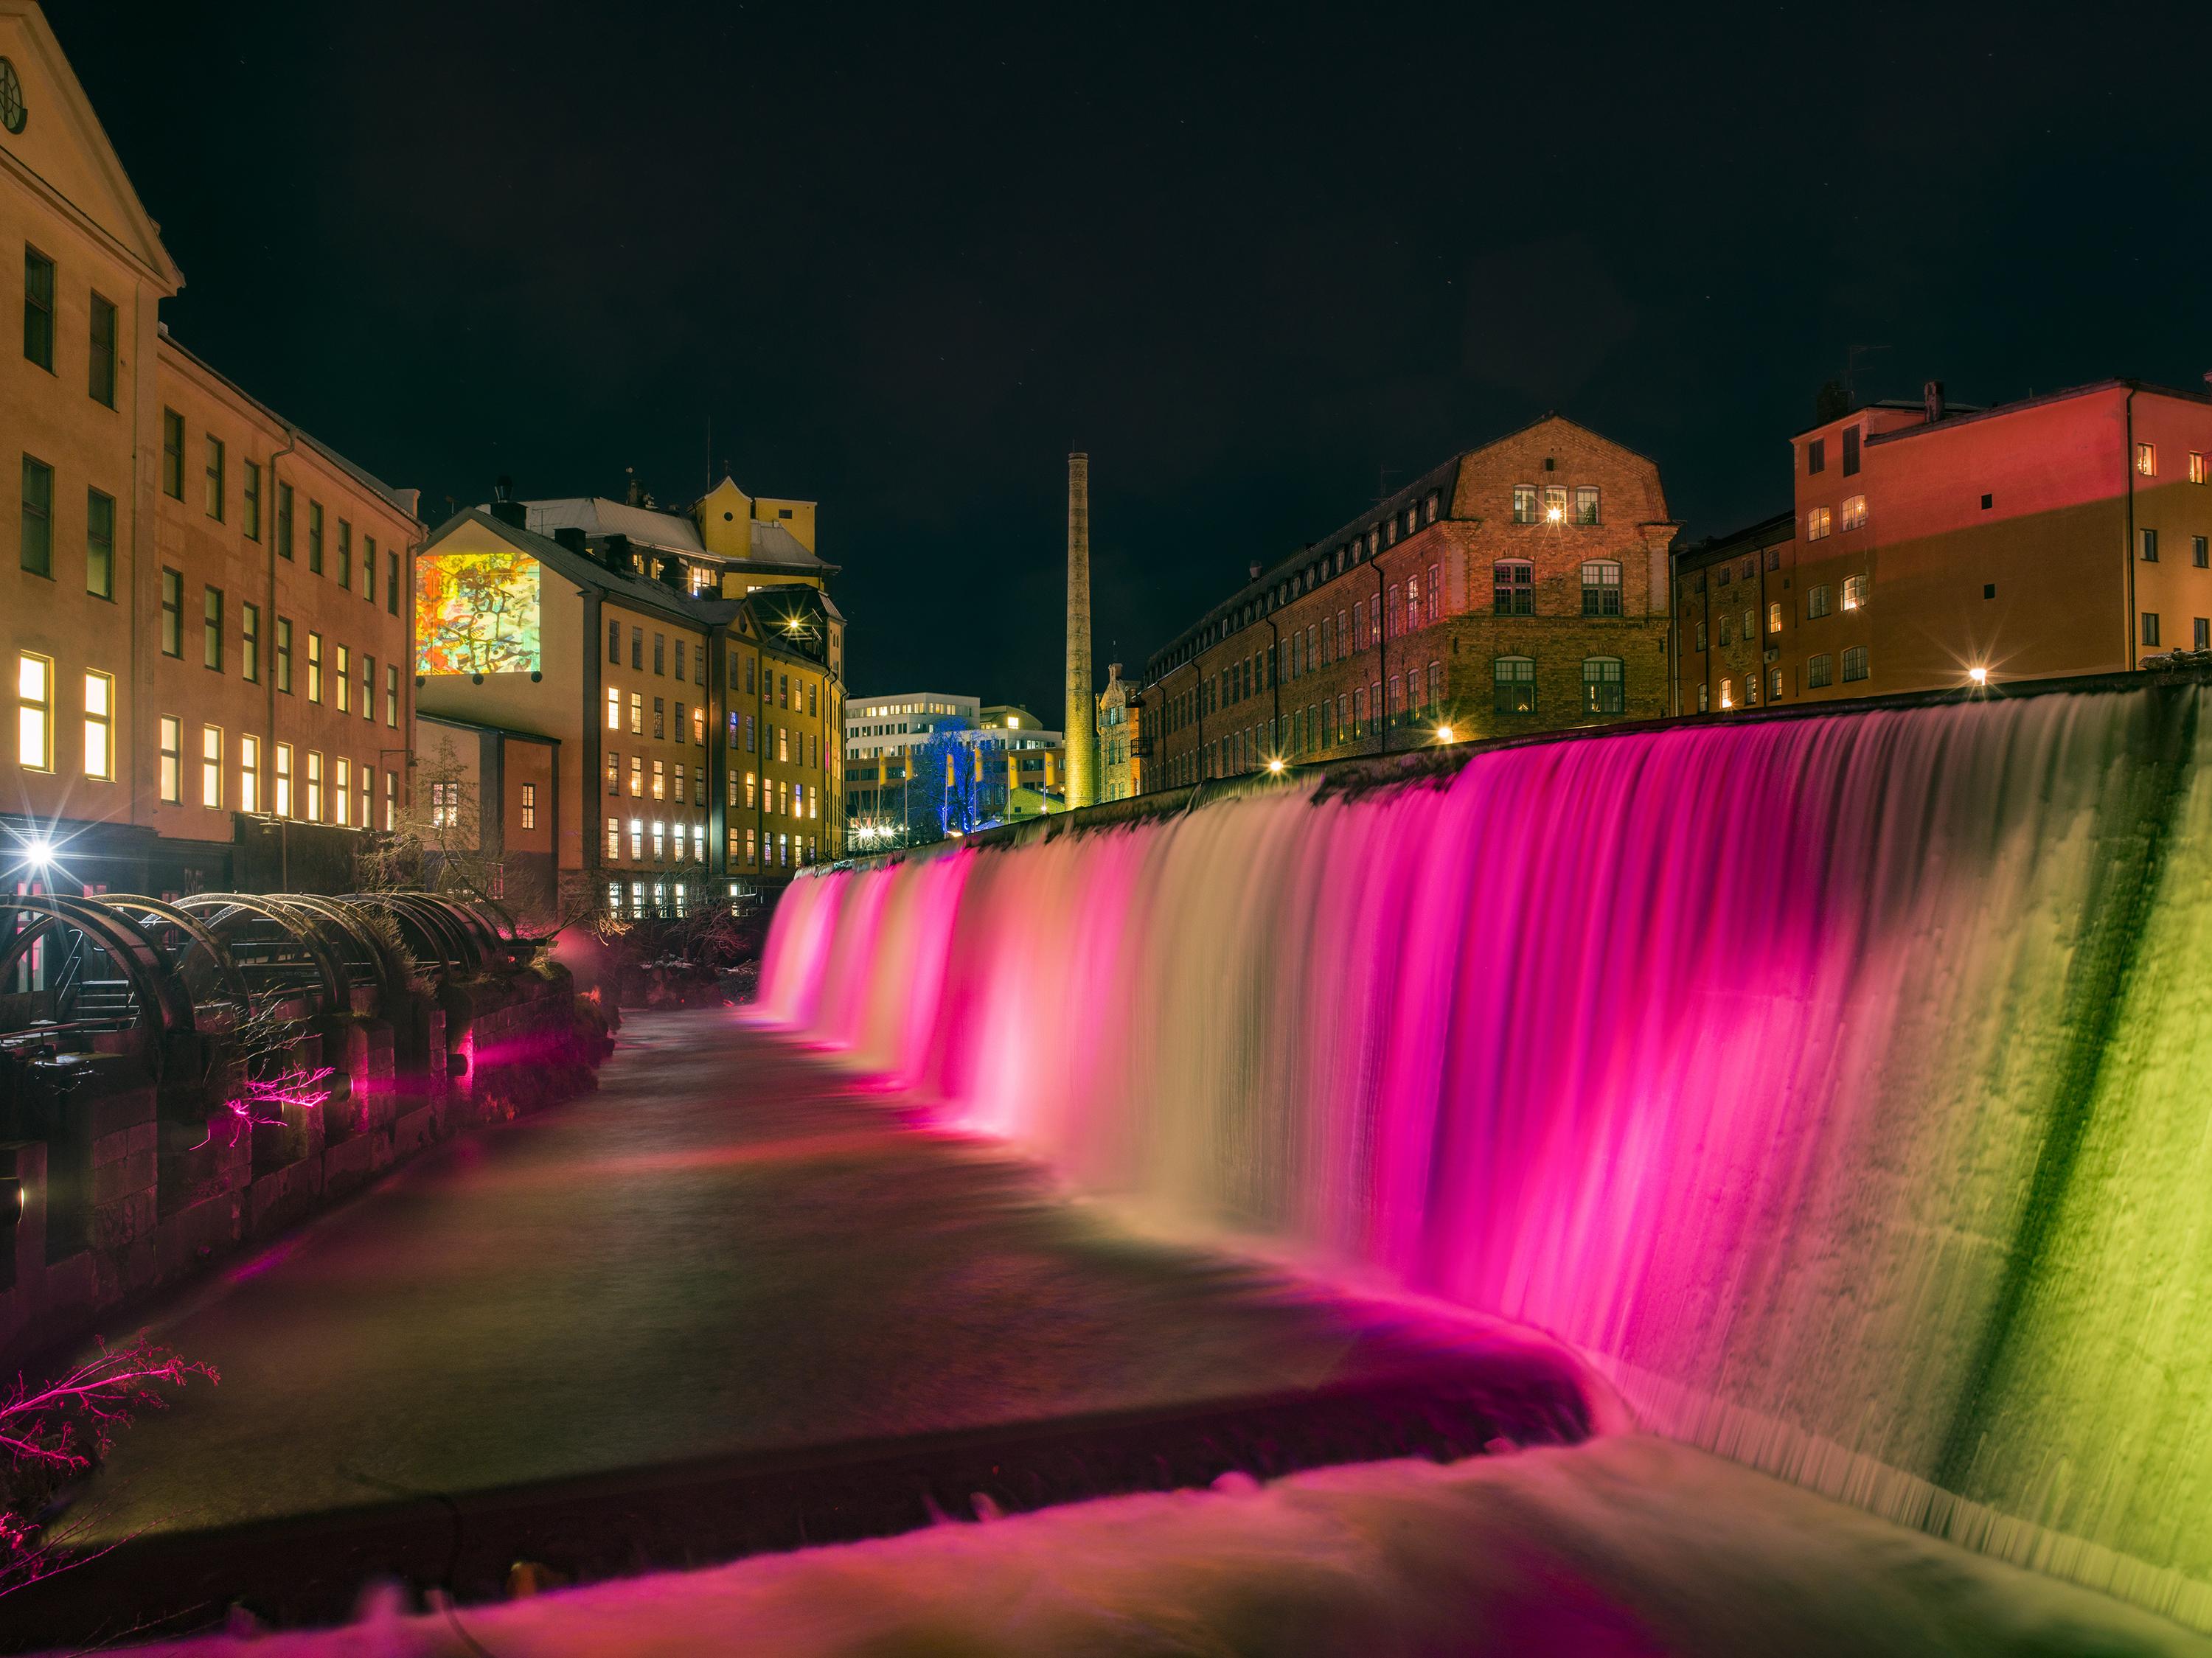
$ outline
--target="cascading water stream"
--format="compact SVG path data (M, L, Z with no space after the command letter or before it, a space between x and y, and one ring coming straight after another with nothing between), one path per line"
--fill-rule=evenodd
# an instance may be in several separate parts
M1219 1230L1272 1235L1310 1255L1551 1332L1605 1366L1646 1422L1917 1525L2212 1625L2212 1352L2202 1290L2212 1273L2212 775L2201 688L2166 686L1621 734L1475 754L1446 781L1345 790L1309 778L1154 820L1007 849L959 849L794 882L776 914L763 975L763 1013L897 1080L946 1123L1006 1139L1079 1183Z

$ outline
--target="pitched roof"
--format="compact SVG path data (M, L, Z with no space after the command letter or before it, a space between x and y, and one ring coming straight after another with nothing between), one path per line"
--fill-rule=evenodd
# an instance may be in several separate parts
M695 522L688 514L632 505L603 497L543 499L525 502L530 530L547 537L561 527L580 529L588 538L622 534L635 545L702 559L719 557L706 550ZM788 569L828 572L836 568L806 549L781 522L756 520L750 525L750 560Z

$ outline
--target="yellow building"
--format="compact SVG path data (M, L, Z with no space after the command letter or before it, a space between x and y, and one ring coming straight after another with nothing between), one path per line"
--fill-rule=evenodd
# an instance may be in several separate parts
M183 282L36 4L0 0L0 255L21 348L0 350L0 517L15 556L0 557L0 646L16 705L12 741L0 755L0 845L9 878L53 887L179 892L203 887L347 885L358 830L395 810L407 786L408 559L418 534L412 492L393 491L276 414L167 337L157 309ZM345 835L292 828L304 819L347 829Z
M1143 697L1121 676L1121 664L1110 664L1109 683L1097 695L1097 727L1099 778L1099 802L1133 798L1144 792L1144 749L1142 736Z
M564 914L612 908L631 915L681 914L705 896L744 896L779 884L804 864L842 855L845 817L840 746L844 622L823 586L836 568L814 556L811 503L750 501L726 479L685 514L665 513L645 500L501 501L458 514L432 534L418 563L416 692L422 715L550 739L550 839Z

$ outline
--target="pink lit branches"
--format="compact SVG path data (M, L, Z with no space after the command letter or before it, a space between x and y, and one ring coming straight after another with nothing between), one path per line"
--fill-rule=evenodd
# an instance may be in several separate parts
M67 1530L49 1526L44 1514L67 1484L93 1467L139 1410L166 1408L165 1391L198 1376L212 1385L220 1380L213 1367L185 1360L141 1336L119 1349L100 1348L96 1354L50 1382L34 1385L20 1377L0 1395L0 1596L61 1569Z
M264 1011L253 1013L237 1025L232 1050L237 1058L236 1083L222 1090L227 1096L208 1119L208 1132L195 1151L212 1141L218 1120L227 1115L229 1123L226 1145L235 1146L240 1135L256 1126L284 1127L286 1108L299 1109L321 1104L331 1096L327 1080L333 1073L331 1066L303 1066L295 1055L304 1024Z

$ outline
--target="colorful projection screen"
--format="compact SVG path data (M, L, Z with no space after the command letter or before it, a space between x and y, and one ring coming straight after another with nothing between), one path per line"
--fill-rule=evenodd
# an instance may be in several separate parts
M541 568L535 559L518 551L436 553L418 559L415 621L418 675L529 672L540 670L542 644Z

